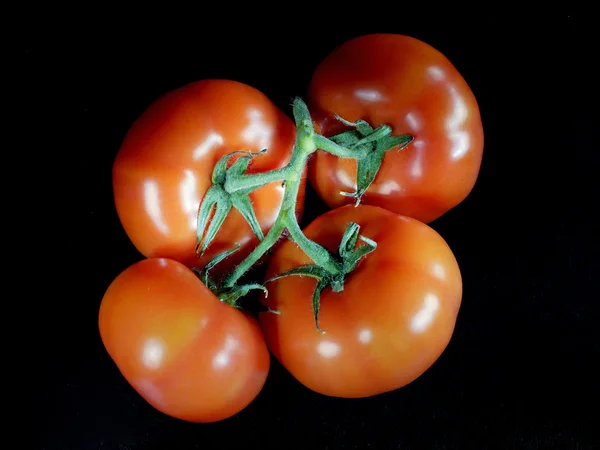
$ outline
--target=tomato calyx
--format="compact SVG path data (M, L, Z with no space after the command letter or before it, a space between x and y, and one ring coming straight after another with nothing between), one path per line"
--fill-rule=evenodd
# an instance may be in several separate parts
M236 151L226 154L218 161L213 170L212 179L213 184L206 193L199 209L197 223L197 238L196 253L202 256L216 235L232 207L238 210L250 226L253 232L261 242L265 238L257 218L249 195L255 188L248 188L231 193L227 192L224 186L228 177L233 176L239 176L245 172L252 158L266 152L266 148L258 152L242 151ZM241 155L228 169L227 165L230 158L237 153Z
M352 192L341 191L340 195L356 198L355 206L359 205L362 197L374 180L382 164L385 153L390 150L395 149L399 151L405 148L414 140L413 136L407 134L401 135L391 135L392 130L390 126L384 124L374 130L365 120L359 120L355 122L348 121L335 114L335 118L351 129L330 137L329 139L348 148L362 148L367 150L365 154L362 158L357 158L357 168L356 191Z
M318 280L317 284L313 293L312 305L316 328L319 332L324 333L319 324L320 297L323 290L328 287L331 287L332 291L337 293L343 291L346 278L357 266L360 260L367 255L375 250L377 246L376 242L359 234L360 227L357 223L351 222L346 229L340 243L338 250L338 255L334 256L339 264L339 271L331 272L318 265L308 265L298 267L277 275L266 281L268 283L287 276L297 275L300 276L308 276ZM358 239L362 240L364 245L356 247Z
M262 290L267 297L268 291L266 287L258 283L252 283L250 284L238 285L231 287L219 288L212 290L213 294L221 301L237 309L243 309L239 302L239 300L248 294L251 290Z
M239 245L217 255L209 261L203 269L194 268L192 269L198 277L213 293L219 300L237 309L243 309L239 301L243 297L253 290L262 290L267 297L268 291L264 285L257 283L242 284L228 287L222 286L222 283L218 283L209 276L209 271L220 262L240 249Z

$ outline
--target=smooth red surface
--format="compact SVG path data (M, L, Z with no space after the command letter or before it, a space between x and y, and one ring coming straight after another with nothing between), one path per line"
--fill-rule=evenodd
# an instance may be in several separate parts
M187 267L176 261L156 258L143 260L129 267L114 280L105 293L99 312L99 331L106 349L123 375L139 394L158 410L173 417L194 422L211 422L229 417L240 411L256 397L264 385L269 370L270 358L268 350L256 320L234 308L219 301Z
M471 90L461 75L445 56L429 45L411 37L391 34L377 34L358 37L343 44L326 57L314 72L309 88L309 100L313 116L326 136L342 131L339 122L333 118L333 112L350 121L365 120L375 127L385 124L391 125L394 134L411 134L416 138L409 146L400 152L393 150L387 152L377 177L362 199L362 203L380 206L394 212L416 218L427 223L437 218L464 200L474 186L480 169L483 147L483 131L478 105ZM352 203L353 199L340 195L340 191L353 191L356 187L356 160L341 159L319 150L310 163L309 180L330 208Z
M218 275L228 271L252 250L258 242L245 220L236 210L232 210L203 258L195 257L197 214L200 202L211 184L211 176L215 163L224 155L235 150L259 151L267 147L267 153L257 156L251 163L247 173L256 173L282 167L289 161L295 137L294 123L264 95L254 88L238 82L226 80L204 80L189 84L164 95L151 104L129 130L119 151L113 166L113 184L116 207L121 222L130 239L140 252L147 257L165 257L180 261L189 266L202 266L218 253L240 244L241 249L216 267L211 274ZM281 205L283 190L279 181L257 189L250 195L259 222L265 234L274 222ZM302 214L305 182L299 192L297 214Z
M269 295L263 302L280 314L261 313L259 318L268 346L281 363L305 386L322 394L341 397L365 397L400 388L417 378L437 360L451 339L462 298L462 280L457 262L451 250L441 236L428 226L414 219L397 215L376 206L346 206L333 210L319 217L304 230L307 236L332 251L336 251L345 229L351 220L361 226L360 234L378 242L376 250L364 258L346 280L344 290L335 294L329 287L322 292L319 324L324 334L316 330L312 307L312 296L317 281L310 277L290 276L268 283ZM268 268L266 279L295 267L313 263L293 242L287 241L275 253Z

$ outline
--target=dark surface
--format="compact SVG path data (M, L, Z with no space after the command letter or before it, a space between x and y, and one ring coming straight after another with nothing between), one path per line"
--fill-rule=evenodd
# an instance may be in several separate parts
M47 270L57 275L46 288L59 293L56 301L45 301L41 314L49 328L44 330L41 391L33 421L38 449L243 449L247 448L362 449L514 449L599 449L598 425L600 337L598 329L600 250L597 225L592 218L598 207L600 156L597 139L598 120L592 96L598 74L592 70L593 40L599 34L580 17L561 14L551 19L524 21L487 20L464 28L449 20L442 26L416 21L359 28L348 27L340 34L314 33L298 34L251 25L216 31L203 28L184 38L155 30L121 36L108 26L97 29L84 25L64 36L30 35L22 55L31 86L41 73L54 84L42 86L53 98L44 120L60 119L51 188L60 190L52 199L52 213L61 220L51 244L55 256ZM118 273L141 258L122 230L113 205L110 176L112 161L129 126L151 101L166 91L201 78L231 78L259 88L289 114L292 96L302 95L315 65L338 44L357 35L378 31L409 34L433 45L450 59L472 87L481 108L486 140L482 167L476 188L462 204L431 224L448 241L460 264L464 285L463 302L453 339L441 358L423 376L405 388L372 398L351 401L320 396L301 386L274 361L265 389L247 409L227 421L206 425L191 424L169 418L153 409L126 383L102 347L97 328L97 312L104 291ZM325 209L313 194L309 193L304 224ZM219 35L227 35L228 43L219 41Z

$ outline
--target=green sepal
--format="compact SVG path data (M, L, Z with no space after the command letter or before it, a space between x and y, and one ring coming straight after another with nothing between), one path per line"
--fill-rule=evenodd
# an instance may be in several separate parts
M300 276L307 276L312 277L318 279L326 278L330 275L325 269L320 266L316 265L309 265L305 266L301 266L282 273L275 276L267 280L266 283L268 283L287 276L297 275Z
M321 333L325 332L320 328L319 323L320 299L321 294L323 290L331 284L329 280L324 278L324 279L319 280L317 284L313 293L312 306L316 329Z
M343 259L349 256L354 250L359 234L360 226L354 222L350 222L347 227L345 231L339 246L339 254Z
M359 205L362 197L368 189L374 180L382 164L385 152L397 147L398 151L406 147L414 138L409 135L404 135L394 136L382 133L381 137L375 141L375 148L365 158L357 160L357 189L353 192L340 192L341 195L356 198L355 206Z
M248 156L244 155L239 157L229 168L227 171L227 176L232 177L237 177L243 175L247 169L253 156Z
M339 193L344 196L356 198L355 206L359 205L362 197L374 180L381 166L385 152L377 149L369 154L366 158L358 160L357 165L357 189L353 192L341 192Z
M229 196L220 185L214 185L210 187L201 203L198 214L197 227L197 238L196 253L203 254L215 236L224 221L232 206ZM205 229L210 220L210 224L205 235ZM214 212L211 219L211 214L214 208Z
M320 306L320 295L323 289L331 284L331 275L322 267L318 265L308 265L306 266L301 266L287 271L277 275L267 280L266 283L268 283L284 277L296 275L297 276L306 276L314 278L318 280L318 282L313 294L312 304L316 327L319 332L324 333L319 326L319 318L318 318Z
M330 137L329 139L335 143L345 147L351 147L363 137L357 130L353 129L352 130L348 130L340 133L336 135Z
M242 151L231 152L221 157L213 169L212 180L213 184L207 192L199 208L197 226L197 236L196 253L202 256L216 235L232 207L238 210L249 224L253 232L261 241L264 237L249 197L249 192L240 191L230 195L225 190L223 186L228 176L241 177L247 169L252 158L266 152L266 148L258 152ZM227 168L228 159L235 154L243 154L231 166Z
M237 244L237 246L233 248L220 253L215 256L201 269L196 267L192 268L192 271L197 274L200 279L208 288L212 290L217 289L217 285L209 276L209 272L212 268L232 254L239 250L241 246Z
M359 120L355 122L352 122L345 119L334 113L335 118L342 123L347 126L356 128L356 129L363 137L373 132L373 129L369 123L363 120Z
M252 283L250 284L236 285L232 287L220 288L212 290L219 300L229 305L238 309L242 309L239 303L239 300L253 290L262 290L268 297L268 290L264 285L256 283Z
M258 301L253 306L252 310L258 313L265 312L272 313L278 315L280 315L280 311L274 310L268 307L264 304L262 302Z
M395 148L400 150L406 147L414 138L410 135L391 135L392 130L389 125L382 125L374 130L366 121L362 120L351 122L342 118L336 114L335 118L346 126L354 128L328 138L333 142L346 148L362 151L356 153L357 165L356 192L339 192L344 196L356 198L356 207L360 204L362 197L375 179L383 161L385 152ZM364 156L365 146L369 146L368 150ZM337 154L344 153L337 150Z
M396 148L397 152L403 149L407 146L414 140L413 136L406 134L402 135L390 135L386 136L377 143L379 150L387 151Z
M240 150L231 152L221 157L215 165L212 175L212 183L221 185L225 182L228 170L227 167L228 162L231 156L238 154L248 155L240 158L231 166L230 170L238 165L238 169L245 164L243 168L242 173L246 170L251 159L256 156L265 153L267 149L263 149L258 152L244 151ZM242 163L238 163L241 159Z
M391 128L386 125L382 125L370 133L364 136L358 141L354 145L356 147L370 143L380 141L391 134Z
M231 287L222 287L222 283L216 283L209 275L209 271L215 266L241 248L238 244L237 246L216 255L202 269L195 267L191 269L199 278L213 293L221 301L237 309L243 309L239 300L253 290L261 290L265 293L265 297L268 296L268 290L264 285L257 283L252 283L240 285L235 285ZM277 312L263 306L261 309L279 314Z
M253 232L261 242L264 238L264 235L260 226L250 199L248 194L239 191L232 194L230 197L233 207L238 210L250 226Z
M321 296L322 291L327 287L331 287L333 292L343 292L345 277L355 269L359 261L364 257L375 250L377 246L376 242L359 234L360 226L356 223L350 221L342 237L338 250L339 256L338 260L341 260L340 269L339 273L333 274L316 264L297 267L272 277L265 281L265 284L288 276L307 276L317 279L318 281L313 292L312 303L313 313L316 327L319 332L324 333L319 324L319 316ZM355 247L359 239L365 244Z
M356 267L358 263L363 257L372 252L376 249L377 245L375 242L370 239L361 236L358 237L366 243L359 247L352 252L344 261L343 268L344 266L344 272L347 274L351 273Z
M191 269L197 276L207 288L209 288L212 292L212 290L217 288L217 284L208 276L208 272L205 270L201 269L197 267L192 267Z
M241 248L241 245L238 244L238 245L232 248L218 254L209 261L204 268L205 272L210 270L219 263L237 251Z
M339 248L339 254L342 260L342 264L344 275L348 274L353 271L360 260L365 256L375 250L377 246L376 242L359 234L360 226L356 223L350 222L347 227L342 238ZM358 239L361 239L365 244L355 248Z

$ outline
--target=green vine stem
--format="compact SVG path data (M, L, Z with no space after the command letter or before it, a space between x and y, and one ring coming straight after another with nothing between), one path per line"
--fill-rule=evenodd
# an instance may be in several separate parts
M213 184L202 201L198 214L197 251L204 254L231 209L235 208L243 215L260 242L246 258L228 275L218 285L208 277L208 270L237 249L229 250L217 256L199 273L202 281L222 300L238 308L238 300L250 290L261 289L267 293L266 288L260 284L236 285L239 280L279 239L286 229L293 241L313 260L314 264L276 276L272 280L290 275L307 275L319 279L313 300L313 306L317 328L320 292L329 285L336 292L342 291L344 278L355 268L359 260L376 248L376 243L358 234L360 227L356 224L350 224L343 237L338 254L333 254L319 244L307 238L301 230L296 217L296 203L302 175L310 155L319 149L342 158L353 158L357 160L357 191L352 193L343 192L339 194L354 197L357 205L378 172L385 152L395 148L401 151L414 139L409 135L392 135L389 125L383 125L374 130L366 121L349 122L336 116L349 130L328 138L315 132L309 111L303 100L296 98L293 103L293 113L296 126L296 140L289 163L284 168L249 175L245 172L251 160L267 150L256 153L239 151L224 156L215 166L212 178ZM285 189L282 204L277 218L265 237L256 218L249 196L251 192L274 181L281 181ZM228 160L235 154L241 155L229 168ZM364 242L363 246L353 249L359 238Z

